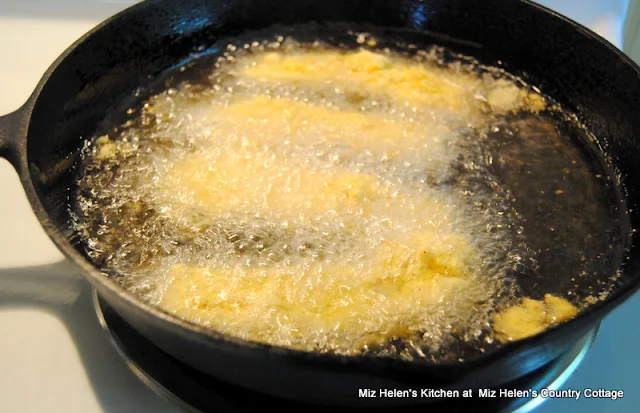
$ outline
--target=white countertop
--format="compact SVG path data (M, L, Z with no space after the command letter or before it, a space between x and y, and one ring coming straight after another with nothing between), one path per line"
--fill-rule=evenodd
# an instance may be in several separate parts
M59 276L70 271L59 252L45 234L31 211L15 172L5 160L0 160L0 412L95 413L104 412L113 413L146 412L177 413L177 409L145 387L128 369L104 337L92 311L87 283L81 278ZM48 66L73 41L102 20L134 2L125 0L0 0L0 115L14 110L25 101ZM640 385L637 378L640 362L637 346L640 341L637 318L640 313L640 296L635 296L609 316L603 324L594 346L584 362L564 387L624 389L625 397L620 400L551 400L536 411L543 413L563 412L570 409L592 412L623 413L637 411L640 404ZM627 0L545 0L540 2L590 27L617 45L621 44L621 28Z

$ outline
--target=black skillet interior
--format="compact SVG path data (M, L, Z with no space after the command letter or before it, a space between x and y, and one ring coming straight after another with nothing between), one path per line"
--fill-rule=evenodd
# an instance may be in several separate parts
M640 193L634 184L640 180L639 149L635 135L640 129L639 108L632 103L640 93L640 82L636 68L617 54L602 40L586 34L585 30L526 2L495 0L480 2L468 0L395 1L373 0L270 2L239 0L224 2L197 0L178 2L151 0L113 19L95 31L61 60L39 92L31 117L27 147L30 174L39 197L50 219L69 239L73 238L68 209L73 183L73 168L84 139L90 138L107 113L132 96L133 92L170 68L183 63L203 46L208 47L220 40L278 24L284 26L310 22L345 22L399 29L392 31L406 42L424 46L435 43L476 58L487 65L502 65L510 72L521 76L574 112L599 141L621 173L632 227L636 227L640 217L636 211ZM509 345L476 360L442 367L435 376L447 376L451 381L471 368L483 367L495 360L511 355L516 362L527 356L532 362L522 369L530 369L550 359L544 353L559 343L573 338L603 317L612 305L630 294L638 286L638 244L633 242L625 257L611 257L612 262L624 258L624 274L615 281L618 287L606 305L597 305L570 323L529 340ZM525 287L528 293L539 296L546 289L562 289L570 283L566 280L538 280ZM508 367L503 372L507 376L519 368ZM612 283L607 273L601 281Z

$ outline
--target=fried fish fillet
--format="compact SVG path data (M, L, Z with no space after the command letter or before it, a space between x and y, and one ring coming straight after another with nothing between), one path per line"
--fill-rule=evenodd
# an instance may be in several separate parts
M529 337L541 333L549 327L575 317L578 311L576 307L565 299L550 294L546 294L543 300L536 300L529 298L524 298L520 304L508 308L499 313L494 316L494 331L498 334L498 338L503 342L514 341Z
M374 259L365 266L331 264L282 268L248 268L227 270L180 264L171 268L168 275L171 281L167 285L160 306L181 317L233 336L254 341L306 350L322 348L346 354L357 353L367 346L382 345L389 340L419 332L425 321L433 318L441 302L463 292L469 285L467 267L471 252L467 244L460 238L453 236L442 239L432 234L423 234L406 243L384 242L374 252ZM436 239L444 241L436 244L429 241Z

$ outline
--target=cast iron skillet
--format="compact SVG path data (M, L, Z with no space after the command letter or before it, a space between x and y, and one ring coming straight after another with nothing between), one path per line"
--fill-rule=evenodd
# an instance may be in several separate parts
M415 34L425 30L440 34L440 39L454 38L461 52L471 54L488 64L503 61L511 72L522 74L575 113L600 140L621 174L632 229L640 226L640 139L640 107L636 103L640 90L640 69L609 43L579 25L525 0L310 0L270 1L248 0L151 0L133 7L101 24L69 48L49 69L26 104L17 111L0 118L0 154L12 163L19 175L32 206L44 229L64 254L81 268L98 293L129 323L172 356L212 376L259 391L310 402L352 404L413 403L415 399L358 399L358 389L403 388L483 388L500 385L531 371L559 355L640 287L640 242L632 239L613 295L559 327L462 362L431 364L397 360L313 354L240 341L201 328L144 304L100 273L72 243L68 209L73 165L84 138L90 137L109 109L130 95L137 87L187 58L198 46L276 24L288 25L309 22L353 22L402 29Z

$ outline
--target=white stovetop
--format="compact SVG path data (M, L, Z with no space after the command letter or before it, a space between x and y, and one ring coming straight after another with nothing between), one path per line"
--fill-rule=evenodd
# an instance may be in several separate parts
M177 409L145 387L127 368L103 336L91 308L87 284L83 279L70 276L62 256L48 239L31 211L15 173L5 160L0 160L0 412L95 413L123 413L146 412L177 413ZM135 2L128 0L0 0L0 115L12 111L25 101L43 72L68 45L100 21ZM580 389L587 387L625 389L625 398L620 400L551 400L539 409L540 413L563 412L567 409L580 409L584 412L601 412L618 413L636 411L640 401L640 388L637 377L640 361L636 346L640 339L636 315L640 313L640 296L635 296L606 319L594 346L583 364L565 386ZM590 27L617 45L621 45L621 22L625 13L627 0L544 0L540 2Z

